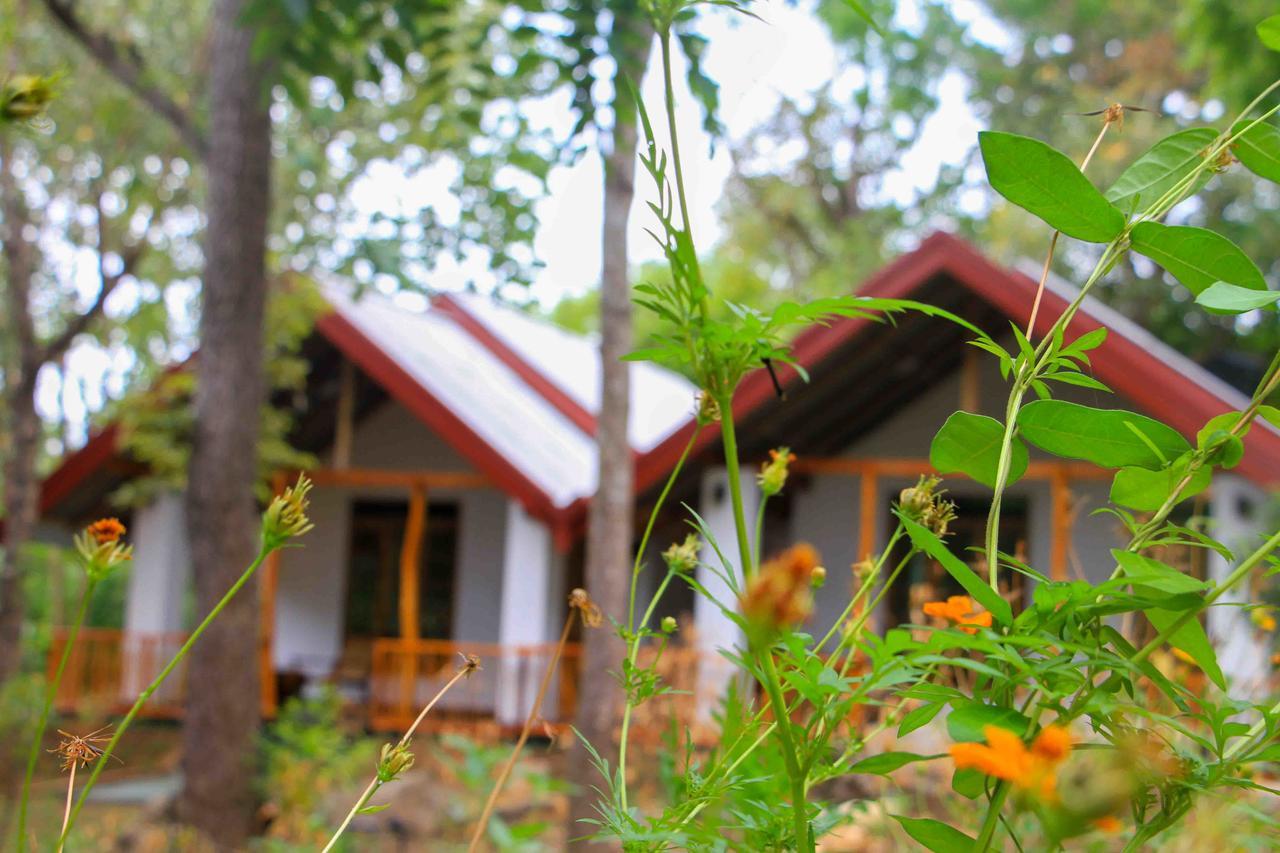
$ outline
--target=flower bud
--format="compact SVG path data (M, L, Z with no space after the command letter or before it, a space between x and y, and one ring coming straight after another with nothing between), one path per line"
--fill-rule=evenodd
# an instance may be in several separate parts
M404 743L393 744L383 744L376 770L377 779L384 784L395 780L410 769L414 765L415 758Z
M796 460L796 456L787 447L783 446L775 450L769 450L770 460L763 464L761 471L757 478L762 492L765 497L770 497L781 492L786 482L788 474L788 465Z
M101 580L122 563L129 561L132 557L132 547L121 540L127 529L117 518L104 518L90 524L74 538L74 544L77 555L90 580Z
M677 620L671 616L665 616L661 622L661 628L662 632L669 635L673 633L677 630L678 626Z
M814 568L810 578L810 584L813 589L819 589L825 584L826 578L826 569L820 565Z
M273 499L262 517L262 538L267 547L273 549L278 547L290 539L303 535L313 527L306 514L309 503L308 494L313 485L305 475L299 475L298 482Z
M671 545L662 555L670 570L679 574L689 574L696 568L700 543L697 535L690 533L682 543Z
M696 421L698 425L705 426L719 422L721 418L720 408L714 397L704 389L698 393L697 398Z

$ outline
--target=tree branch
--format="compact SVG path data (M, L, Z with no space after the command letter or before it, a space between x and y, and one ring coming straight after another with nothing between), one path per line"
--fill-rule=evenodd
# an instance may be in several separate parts
M122 247L117 253L122 261L120 271L108 274L106 267L107 244L106 231L106 218L102 203L102 193L98 192L96 201L97 221L97 249L100 284L99 290L93 302L88 308L71 319L61 333L44 345L37 363L41 365L60 360L77 336L86 331L89 325L103 313L105 302L123 279L132 273L145 251L146 243L142 240L132 245Z
M202 159L207 155L208 144L204 133L194 122L191 115L166 93L145 81L145 66L134 52L123 49L106 34L92 31L79 16L73 0L43 0L46 9L62 26L66 33L81 44L108 72L170 124L185 143Z

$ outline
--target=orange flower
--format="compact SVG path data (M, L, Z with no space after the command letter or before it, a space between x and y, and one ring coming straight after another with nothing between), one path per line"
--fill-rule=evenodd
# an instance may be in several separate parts
M951 596L944 602L929 602L924 604L923 611L926 615L943 618L970 635L977 632L977 627L992 627L992 616L990 612L976 613L972 600L967 596Z
M98 519L86 528L87 532L99 545L118 541L126 532L126 528L116 517Z
M1105 833L1111 834L1119 832L1122 828L1122 824L1120 820L1113 815L1106 815L1092 820L1094 827Z
M1071 735L1063 728L1051 725L1044 728L1029 749L1017 735L1001 727L989 725L983 728L987 743L958 743L951 746L950 752L958 769L976 769L987 775L1011 782L1015 787L1048 802L1056 800L1056 768L1067 756L1071 747Z
M742 612L751 621L762 626L777 628L803 622L811 613L813 604L811 590L813 576L819 565L819 558L815 548L806 544L799 544L790 548L775 559L765 563L750 581L741 599Z

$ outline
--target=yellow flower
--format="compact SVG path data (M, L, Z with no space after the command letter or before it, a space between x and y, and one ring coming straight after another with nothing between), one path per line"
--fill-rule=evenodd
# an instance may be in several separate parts
M971 634L976 633L978 627L992 627L992 616L990 612L976 613L972 600L967 596L951 596L944 602L928 602L923 605L923 611L926 615L945 619L952 624L960 627L961 631Z
M958 743L951 746L950 752L958 769L976 769L983 773L1012 783L1014 787L1045 802L1053 802L1057 799L1056 784L1056 768L1069 754L1071 747L1071 737L1065 729L1051 725L1042 730L1029 749L1017 735L1001 727L989 725L983 728L987 743Z

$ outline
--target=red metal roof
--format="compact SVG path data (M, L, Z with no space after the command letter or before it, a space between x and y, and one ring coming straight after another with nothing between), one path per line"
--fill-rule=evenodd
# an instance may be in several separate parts
M1190 437L1213 416L1239 409L1244 397L1206 371L1099 303L1087 299L1068 327L1068 338L1074 338L1106 324L1109 337L1091 358L1096 377L1149 413ZM963 240L938 231L916 248L882 268L858 291L863 296L907 299L935 276L946 275L1020 324L1029 316L1038 283L1026 275L995 264ZM806 330L794 341L793 356L811 375L819 372L822 361L872 326L872 319L842 318ZM1253 430L1246 441L1246 454L1236 471L1260 486L1280 485L1280 434L1265 425ZM638 491L653 487L668 472L693 434L693 419L640 460L635 478ZM768 373L761 368L745 377L735 396L733 410L739 421L775 396ZM1034 332L1043 336L1069 304L1061 285L1046 289ZM784 387L800 381L797 372L782 366L777 372ZM699 438L698 449L718 441L718 431L706 429Z

